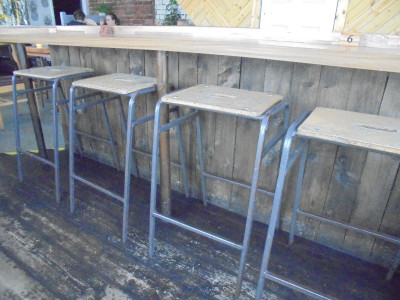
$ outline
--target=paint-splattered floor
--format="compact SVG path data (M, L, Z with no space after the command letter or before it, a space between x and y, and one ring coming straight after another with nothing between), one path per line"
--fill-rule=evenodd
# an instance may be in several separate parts
M235 250L167 224L157 223L156 253L153 259L148 258L148 214L149 182L139 179L132 182L129 236L127 244L123 245L120 240L121 230L122 208L120 204L86 186L77 186L78 201L75 214L69 214L68 198L67 154L64 150L61 156L62 168L63 198L60 204L55 203L52 169L24 156L25 181L19 184L17 178L15 156L0 154L0 299L233 299L239 253ZM396 274L390 283L385 281L386 270L305 240L298 238L291 249L287 247L287 234L279 231L273 250L272 268L338 299L400 299L400 275ZM213 206L203 207L200 201L192 199L187 200L181 195L173 194L173 216L223 235L230 235L234 241L239 242L243 232L244 218ZM255 292L266 229L265 225L255 222L242 292L241 299L253 299ZM118 192L123 191L122 173L88 159L77 158L77 169L79 173L93 180ZM305 296L268 281L264 288L264 299L304 299Z

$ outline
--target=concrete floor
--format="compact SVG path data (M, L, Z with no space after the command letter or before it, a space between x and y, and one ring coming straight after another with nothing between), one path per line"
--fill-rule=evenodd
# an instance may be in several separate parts
M15 144L15 130L13 114L13 106L9 105L1 108L5 126L5 130L0 131L0 153L6 153L15 152L16 147ZM29 111L28 104L25 102L21 104L20 126L21 134L21 146L27 150L37 150L37 146ZM53 149L53 143L54 143L52 131L52 114L51 103L49 100L44 102L44 107L39 105L42 121L42 126L47 149ZM59 126L59 147L62 148L65 146L63 134Z

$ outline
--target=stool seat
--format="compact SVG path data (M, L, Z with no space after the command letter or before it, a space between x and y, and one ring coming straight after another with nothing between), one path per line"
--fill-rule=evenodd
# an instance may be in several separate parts
M93 69L89 68L85 68L69 66L47 66L45 67L40 67L28 69L17 70L13 72L15 75L46 80L50 80L63 78L69 76L87 73L89 72L93 72Z
M167 104L182 105L196 109L212 111L213 112L229 114L253 118L261 116L268 110L283 100L283 96L258 92L244 90L240 89L209 85L198 85L193 87L189 88L163 96L162 101Z
M77 87L88 88L97 90L107 92L113 93L121 95L126 95L148 89L156 87L156 78L135 75L131 74L115 73L106 75L93 77L75 81L72 84Z
M348 111L319 107L314 110L304 122L299 126L297 136L338 144L363 148L373 151L396 155L400 155L400 119Z

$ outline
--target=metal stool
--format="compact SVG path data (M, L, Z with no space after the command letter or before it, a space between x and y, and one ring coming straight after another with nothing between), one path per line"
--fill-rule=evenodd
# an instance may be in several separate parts
M130 178L132 166L135 177L139 176L135 160L136 159L132 159L132 152L151 155L132 148L134 127L154 119L154 115L150 115L134 120L135 99L139 95L156 91L156 79L154 78L127 74L121 74L117 73L74 81L70 90L70 129L69 133L71 142L75 135L81 135L108 143L111 147L113 152L115 164L117 169L119 168L119 163L114 141L111 130L105 103L114 100L118 100L122 123L122 127L126 134L125 168L124 187L124 193L122 197L79 176L74 171L74 143L70 142L69 158L70 170L70 212L74 212L75 206L74 185L75 179L113 198L123 202L123 221L122 240L125 244L127 238L130 186ZM84 109L98 104L102 105L104 118L105 118L109 139L100 138L74 129L74 114L75 110ZM112 96L88 101L82 104L76 104L74 101L103 94L102 92L112 93ZM126 119L121 100L121 96L126 96L130 97L128 111L128 121ZM98 92L75 96L75 92L78 87L88 89L95 90ZM188 194L187 180L186 173L184 173L184 181L186 194ZM178 138L181 143L181 134L178 130ZM184 170L185 162L181 160L182 169Z
M12 81L12 85L15 127L16 145L19 181L23 182L23 175L21 153L23 153L55 168L55 177L56 201L59 202L61 193L59 167L59 161L58 118L59 118L57 110L59 105L65 104L68 112L68 102L62 89L60 84L62 80L71 79L81 77L89 76L93 74L93 70L88 68L64 66L50 66L46 67L43 67L19 70L13 71ZM19 121L17 103L17 96L39 91L47 90L52 88L52 100L53 122L54 152L54 162L50 161L21 148L20 141L20 136ZM18 76L33 79L38 79L46 82L50 82L53 84L37 88L25 90L16 90L16 79ZM59 87L63 98L62 100L58 100L57 89Z
M279 215L285 179L286 175L296 159L301 156L294 204L289 243L293 243L297 216L298 214L347 229L370 235L400 245L400 238L353 226L319 216L304 212L299 209L301 189L309 143L312 140L371 151L394 156L400 157L400 119L365 114L354 112L318 107L312 112L304 113L295 120L288 130L285 139L276 187L270 222L267 235L257 289L256 300L261 298L265 278L286 286L310 296L321 299L329 299L329 298L269 271L268 267L274 234ZM390 279L400 260L400 252L399 252L386 278ZM299 139L298 146L291 152L291 143L295 137Z
M261 190L257 188L259 172L262 157L282 138L288 126L289 118L289 103L282 100L282 96L223 87L207 85L199 85L164 96L157 104L155 114L152 167L149 242L149 253L152 258L154 254L155 222L156 218L201 235L241 251L241 255L236 290L236 298L240 294L242 279L252 226L254 208L256 197L256 192ZM160 133L178 125L196 116L198 153L201 178L203 202L207 204L206 178L210 178L251 189L243 244L237 244L225 238L186 224L156 211L157 178L159 141ZM260 121L261 123L251 186L205 173L202 156L202 141L199 111L208 111ZM167 124L161 126L160 121L161 108L162 104L167 104L192 108L193 110L185 115ZM285 116L284 126L268 143L264 144L270 117L284 110Z

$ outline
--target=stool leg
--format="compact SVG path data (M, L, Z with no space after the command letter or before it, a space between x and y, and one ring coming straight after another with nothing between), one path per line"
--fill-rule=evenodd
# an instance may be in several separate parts
M126 136L127 131L126 126L127 126L127 122L124 111L122 101L120 96L118 100L119 106L120 114L123 125L122 127L124 131L124 132Z
M302 151L299 168L297 178L296 194L294 203L293 210L289 240L289 245L293 245L292 244L294 240L294 235L296 227L296 224L299 206L301 195L302 184L304 175L305 166L308 150L309 145L309 141L306 141L307 145L303 151Z
M130 185L130 180L132 164L132 158L133 154L132 147L134 127L133 125L134 113L135 99L138 93L136 93L131 96L129 103L128 114L127 131L126 140L125 163L125 169L124 190L123 213L123 225L122 238L122 242L125 243L127 239L129 212Z
M70 94L69 117L69 157L70 189L70 212L73 213L75 208L74 187L74 135L75 137L74 122L75 100L75 87L71 86L70 90Z
M75 138L78 150L81 155L83 155L83 148L81 143L78 137L78 136L75 135ZM58 86L59 90L60 89L63 99L66 99L66 96L62 88L61 83L59 83ZM69 109L68 102L65 103L66 110L67 120L69 120Z
M20 131L19 124L18 107L16 91L16 75L12 75L12 93L14 114L15 134L16 146L17 158L18 178L21 183L23 181L23 177L22 162L20 148L21 150L20 141Z
M268 230L260 271L259 279L256 292L256 299L261 299L263 289L264 281L264 274L267 269L269 262L272 245L273 240L280 209L286 173L288 165L289 159L290 148L292 140L292 135L288 133L285 139L283 148L281 161L279 169L279 173L277 181L276 186L273 203Z
M204 164L203 160L202 143L201 125L200 120L200 116L198 113L196 116L197 142L198 146L198 156L199 164L201 175L201 181L203 200L203 204L206 205L208 204L207 198L206 179L204 175Z
M108 114L107 112L105 103L102 103L103 113L106 123L107 130L109 134L110 139L110 143L112 150L114 158L114 160L117 170L120 170L120 166L118 157L115 146L115 142L114 141L113 136L110 125Z
M260 165L261 165L262 152L265 139L266 132L268 128L269 114L262 119L259 135L258 143L255 160L252 182L251 187L249 203L244 237L243 242L243 246L241 254L236 288L235 295L236 298L239 298L242 284L244 267L245 267L245 262L248 250L252 226L253 218L254 207L256 200L256 196Z
M156 206L157 184L158 167L159 143L160 119L162 102L159 100L156 106L155 111L154 127L153 142L152 159L151 182L150 208L150 216L149 239L149 256L153 258L154 252L154 248L155 226L155 217L152 215L155 211Z
M189 196L189 190L188 179L186 169L186 165L184 152L182 135L181 130L181 125L179 124L178 123L177 130L178 143L180 160L181 165L183 181L185 193L185 197L188 198Z
M129 136L127 134L127 122L124 111L122 101L120 96L118 99L120 113L122 125L123 130L125 134L125 136ZM135 154L131 146L132 156L132 164L133 166L129 169L133 169L134 176L137 177L139 176L138 168L136 163ZM134 117L135 107L134 105L132 108L132 122L134 121ZM134 130L132 130L132 136L133 134L132 140L134 140ZM134 95L135 99L137 95L137 93L136 92ZM132 95L131 98L132 100Z
M56 79L53 84L52 90L53 96L52 102L53 116L53 128L54 150L54 160L55 178L56 200L58 202L60 202L60 196L61 192L60 187L60 180L59 163L58 130L58 124L57 99L57 93L58 79Z

